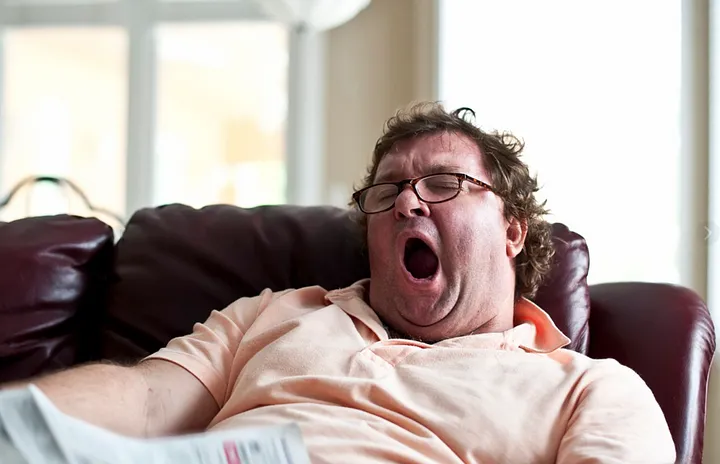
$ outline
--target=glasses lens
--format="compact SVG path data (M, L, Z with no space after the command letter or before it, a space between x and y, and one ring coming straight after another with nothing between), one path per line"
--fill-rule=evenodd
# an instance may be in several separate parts
M460 186L460 181L456 176L450 175L440 174L426 177L419 181L416 186L418 193L423 200L429 202L438 202L447 200L452 198L458 193Z
M364 191L360 198L360 203L363 210L367 213L379 212L390 208L393 204L398 194L398 190L395 185L381 184L379 185L375 185Z

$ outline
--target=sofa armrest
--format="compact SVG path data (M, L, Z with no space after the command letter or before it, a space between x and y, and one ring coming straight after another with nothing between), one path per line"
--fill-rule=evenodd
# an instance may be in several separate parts
M708 379L716 342L713 323L705 303L696 293L686 288L668 284L624 282L594 285L590 287L591 310L590 315L590 335L588 355L594 358L613 358L636 371L652 390L666 417L677 449L677 463L701 463Z

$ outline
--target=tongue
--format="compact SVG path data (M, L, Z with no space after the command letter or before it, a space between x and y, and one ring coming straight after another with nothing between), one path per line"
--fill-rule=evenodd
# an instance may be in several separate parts
M405 263L408 270L416 279L423 279L431 277L436 272L438 264L437 256L427 247L420 247L409 252L406 258Z

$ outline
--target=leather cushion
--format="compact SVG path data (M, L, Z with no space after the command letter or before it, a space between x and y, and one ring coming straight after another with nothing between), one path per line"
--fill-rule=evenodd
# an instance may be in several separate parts
M591 287L592 314L589 353L593 358L612 358L636 371L651 389L664 413L675 443L678 463L701 463L702 459L708 378L715 350L716 340L713 321L704 301L692 290L676 285L641 282L621 282L595 285Z
M103 356L114 359L130 360L145 356L164 346L172 338L190 333L194 323L204 321L213 309L221 310L240 297L258 295L265 287L276 291L319 284L327 289L340 288L369 275L365 258L359 253L361 242L356 229L344 210L328 207L268 206L247 209L226 205L211 205L198 210L182 205L168 205L163 207L140 210L130 219L123 236L117 245L117 282L111 290L104 341Z
M562 224L556 222L552 227L552 237L555 253L552 269L535 296L534 301L550 315L556 324L571 340L569 348L587 355L589 337L590 297L587 279L589 268L589 253L585 239Z
M91 359L93 350L98 351L98 334L105 290L112 263L113 241L112 229L99 220L60 215L45 217L34 217L0 224L0 382L22 379Z
M327 289L342 288L370 274L359 230L346 210L330 207L269 206L247 209L226 205L209 206L198 210L181 204L140 210L132 217L117 247L117 282L111 288L106 329L104 333L103 356L118 360L134 360L154 352L165 345L171 338L192 332L193 323L205 321L212 309L221 310L239 297L257 295L264 289L281 290L318 284ZM553 274L550 286L538 293L538 301L551 315L567 335L577 339L573 346L581 349L586 346L586 330L589 308L587 293L587 248L583 239L560 224L554 227L558 249L555 259L557 270Z

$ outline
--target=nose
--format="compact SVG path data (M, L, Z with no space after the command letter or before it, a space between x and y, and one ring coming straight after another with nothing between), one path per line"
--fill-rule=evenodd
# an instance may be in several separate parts
M413 189L410 185L405 185L405 186L396 199L394 209L394 217L399 220L414 217L430 216L430 211L428 205L424 202L420 200Z

